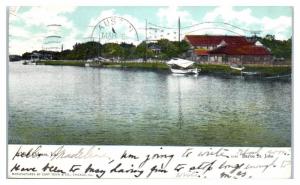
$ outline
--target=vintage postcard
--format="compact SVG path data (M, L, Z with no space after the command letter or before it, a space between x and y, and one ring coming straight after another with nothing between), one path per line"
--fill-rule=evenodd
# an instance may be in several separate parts
M202 6L7 6L8 44L8 114L7 129L8 151L7 178L80 178L109 179L113 178L136 179L168 179L257 179L292 178L292 129L293 39L293 6Z

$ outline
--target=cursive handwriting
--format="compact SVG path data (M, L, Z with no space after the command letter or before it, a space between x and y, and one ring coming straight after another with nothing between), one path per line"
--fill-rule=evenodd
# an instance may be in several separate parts
M205 161L205 162L200 163L200 165L190 167L189 170L190 172L194 171L198 171L199 170L203 171L203 175L204 174L209 171L213 170L213 166L216 162L218 160L213 160L215 161L209 162Z
M136 177L140 177L144 172L145 171L141 170L133 168L135 166L133 165L132 164L130 168L126 168L122 167L122 163L120 163L112 169L111 168L110 173L122 173L133 174L135 178Z
M167 161L165 167L167 167L174 157L174 154L161 154L155 153L151 155L150 154L146 155L145 159L140 163L139 167L143 167L148 161L158 159L166 159Z
M242 163L228 164L227 165L227 161L224 161L219 167L219 169L230 169L230 173L232 174L233 173L239 169L240 169L246 164Z
M85 170L85 173L95 173L97 178L101 178L106 172L106 171L102 169L96 168L93 167L91 163Z
M80 148L77 152L73 153L69 153L68 150L63 146L61 146L58 148L53 152L51 152L51 161L57 159L67 159L65 158L74 159L83 159L102 158L106 158L109 160L111 160L111 158L105 154L98 154L97 151L98 153L100 149L93 146L88 149Z
M149 178L152 174L153 173L167 173L168 172L162 165L160 168L156 165L154 165L150 170L150 171L146 177Z
M225 153L229 151L228 149L224 148L220 148L216 151L213 151L216 149L209 148L209 150L207 151L200 151L198 154L199 157L207 156L207 157L211 156L218 157L222 157L229 158L229 155Z
M49 172L64 173L62 174L67 173L65 172L57 166L51 165L49 164L51 163L47 163L42 169L43 172Z
M227 147L175 147L176 149L169 149L153 147L153 150L136 150L131 147L122 146L117 150L104 146L100 147L92 146L80 146L76 147L60 146L52 146L47 149L47 146L37 145L35 146L25 145L15 146L13 151L11 149L8 157L10 160L8 164L9 175L13 177L24 177L28 175L41 178L43 177L68 178L74 177L79 178L136 178L208 178L234 179L264 177L289 178L292 164L291 159L290 148L275 148L251 147L247 148Z
M128 154L126 150L125 150L121 157L119 158L122 159L139 159L139 157L135 155L129 154Z
M255 169L259 168L257 169L262 169L262 172L264 172L271 167L275 168L276 166L277 168L276 164L275 164L278 159L279 158L275 158L271 163L265 164L249 164L244 168L247 169Z
M238 153L236 153L244 158L253 158L260 157L261 155L262 147L254 149L249 148L243 149L239 149Z
M20 166L17 162L11 170L10 169L11 172L15 171L28 172L36 172L37 171L35 167L31 167L27 168L25 167L21 167L21 164Z
M40 145L35 148L31 148L27 151L22 151L22 146L19 147L17 151L14 155L12 159L13 160L18 157L25 158L37 158L37 159L43 156L48 156L48 154L46 153L40 153L40 149L43 147Z

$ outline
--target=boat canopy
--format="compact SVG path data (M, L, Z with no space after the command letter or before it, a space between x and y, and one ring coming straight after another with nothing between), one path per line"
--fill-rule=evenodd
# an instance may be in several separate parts
M174 58L167 62L168 65L177 65L183 68L186 68L194 64L194 62L189 60L186 60L178 58Z

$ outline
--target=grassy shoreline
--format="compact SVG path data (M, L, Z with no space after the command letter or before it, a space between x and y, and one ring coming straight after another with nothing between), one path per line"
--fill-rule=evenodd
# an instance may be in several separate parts
M157 62L129 62L125 62L123 63L103 63L103 67L113 67L117 65L118 66L122 68L134 68L151 69L157 69L168 70L169 68L165 63Z
M266 77L278 75L284 75L291 74L291 66L271 66L261 65L245 65L245 69L242 71L247 72L258 72L262 76ZM241 72L237 70L231 69L229 65L219 64L198 64L197 66L200 68L202 73L213 74L224 74L237 75L241 75Z
M99 64L95 63L91 63L91 66L95 67L114 68L128 68L147 69L151 69L168 70L169 68L166 64L158 61L151 62L122 62L118 63L114 62L106 62ZM282 75L291 74L291 66L275 66L269 65L271 66L263 65L245 65L245 70L243 71L250 72L259 72L262 76L266 77L278 75ZM231 69L229 65L221 64L195 64L195 66L201 69L201 73L208 74L220 74L238 76L236 75L241 75L240 71ZM49 65L70 66L85 66L85 62L81 60L75 61L60 60L58 61L40 61L36 64L41 65Z
M40 65L50 65L65 66L80 66L84 67L85 66L85 62L80 60L77 61L73 60L68 61L70 60L41 60L43 61L39 61L35 64Z

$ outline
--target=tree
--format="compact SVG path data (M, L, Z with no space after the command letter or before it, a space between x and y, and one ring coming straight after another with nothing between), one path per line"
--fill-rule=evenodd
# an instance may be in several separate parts
M164 53L167 58L177 57L178 55L178 46L176 47L174 43L166 39L159 39L157 43L160 47L161 48L161 52Z
M136 48L136 46L131 43L132 44L128 44L123 42L124 43L119 44L121 45L119 46L123 48L123 53L121 57L124 59L134 59L135 57L134 53Z
M123 55L124 50L119 44L115 43L108 43L104 44L102 52L102 56L109 58L119 57Z
M27 60L31 59L31 56L32 52L26 52L22 54L22 58L23 60Z
M265 37L261 38L261 37L257 39L262 43L262 44L271 50L272 55L278 58L282 58L282 57L286 59L291 59L292 49L292 39L290 38L287 40L276 40L274 35L266 35Z
M154 55L153 51L149 49L148 44L147 45L145 41L144 41L138 45L135 50L135 52L134 52L136 57L139 58L143 58L144 60L144 62L147 58L151 58L155 56Z
M275 35L273 35L267 34L265 37L265 39L272 41L275 40Z

